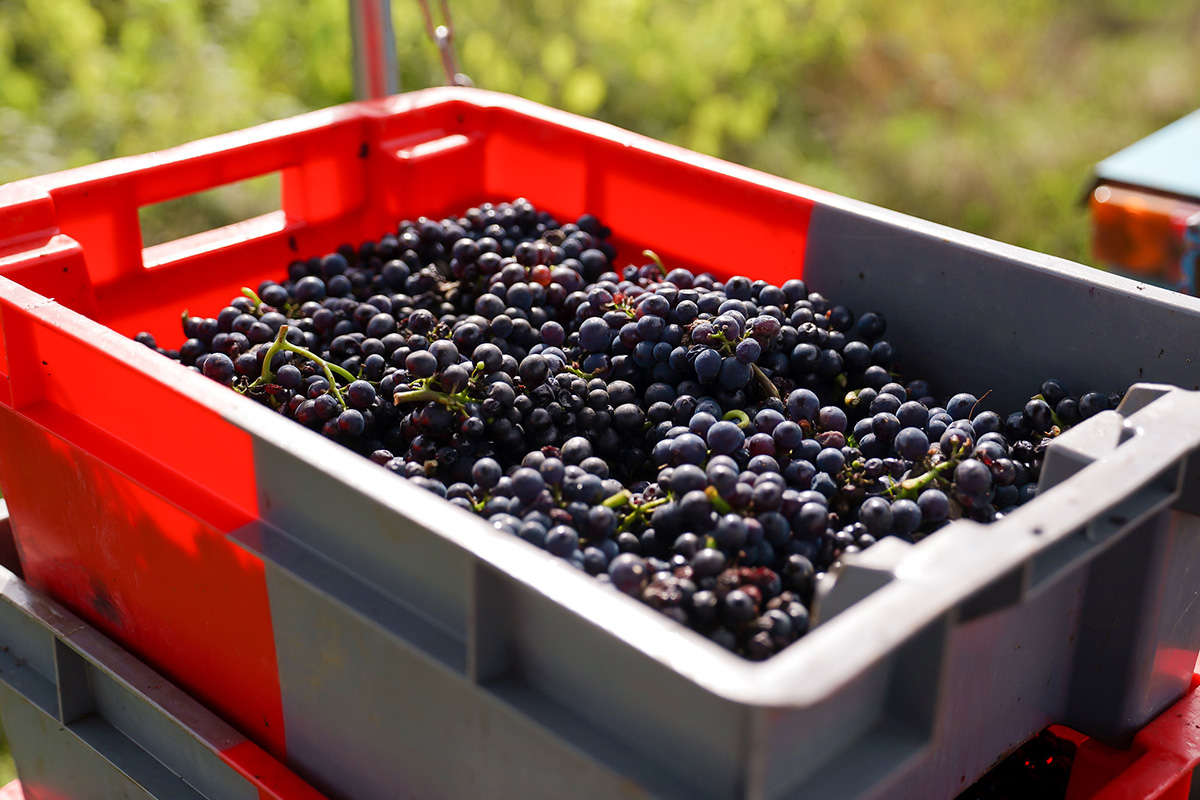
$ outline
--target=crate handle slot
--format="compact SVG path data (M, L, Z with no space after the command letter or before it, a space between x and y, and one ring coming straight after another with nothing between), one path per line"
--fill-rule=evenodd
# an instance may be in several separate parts
M399 159L406 161L412 161L458 150L471 144L475 138L464 134L454 134L444 135L428 138L427 134L419 137L411 137L401 142L392 142L389 147Z
M30 204L25 196L32 188L51 197L52 224L81 248L90 285L99 289L141 272L144 266L159 267L219 254L226 245L275 239L282 243L298 230L362 213L365 206L372 153L377 147L377 129L367 104L351 104L216 136L153 153L123 158L19 183L0 192L0 207L9 196ZM139 212L142 208L272 174L281 175L280 205L271 213L144 250Z
M143 263L146 268L156 268L200 254L224 250L250 240L266 237L284 232L289 226L288 216L281 209L280 171L272 171L252 179L230 182L155 203L142 204L139 208L139 224L143 239ZM154 218L147 210L157 209L168 214L172 206L188 199L210 197L233 187L246 187L250 182L273 178L276 185L273 198L267 208L257 202L259 213L250 214L239 220L209 228L196 230L169 240L147 242L147 221ZM179 224L186 228L195 228L184 223Z

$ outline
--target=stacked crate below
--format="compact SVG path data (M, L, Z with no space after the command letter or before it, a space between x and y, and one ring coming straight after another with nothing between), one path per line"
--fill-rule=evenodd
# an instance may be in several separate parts
M0 712L21 783L5 786L0 795L8 800L76 800L140 798L150 800L320 800L323 796L237 731L58 604L34 590L8 569L0 566Z

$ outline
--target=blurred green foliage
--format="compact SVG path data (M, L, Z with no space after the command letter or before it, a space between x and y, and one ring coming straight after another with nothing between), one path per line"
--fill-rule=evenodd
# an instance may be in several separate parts
M1200 7L1165 0L1096 0L1082 5L1033 0L983 4L936 0L709 0L452 0L461 65L480 87L513 93L852 197L1046 252L1086 261L1087 219L1079 203L1094 162L1200 106ZM352 99L346 0L311 0L301 5L258 0L0 0L0 182L149 150ZM148 217L156 239L171 238L184 216L195 218L184 232L247 216L274 203L272 186L258 185L184 203L168 218ZM393 13L404 89L440 83L439 62L414 0L394 0Z

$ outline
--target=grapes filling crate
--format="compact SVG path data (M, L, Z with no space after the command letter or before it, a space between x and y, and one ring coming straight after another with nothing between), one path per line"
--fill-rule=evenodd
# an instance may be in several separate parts
M953 798L998 758L1053 722L1117 746L1187 691L1199 645L1197 481L1200 301L842 198L514 98L469 89L438 89L341 106L180 147L0 186L0 475L25 578L173 681L332 798L574 796ZM669 266L783 282L792 277L856 310L882 310L908 370L944 392L966 386L992 408L1017 408L1051 375L1079 390L1130 389L1119 409L1094 416L1054 440L1046 453L1038 497L989 527L959 520L916 546L890 537L846 561L811 633L763 663L752 663L368 461L130 340L144 330L165 344L179 339L179 310L211 317L244 287L282 278L289 263L393 231L398 221L522 196L563 220L594 213L612 228L619 254L653 249ZM278 171L283 185L279 211L170 243L142 248L139 207Z

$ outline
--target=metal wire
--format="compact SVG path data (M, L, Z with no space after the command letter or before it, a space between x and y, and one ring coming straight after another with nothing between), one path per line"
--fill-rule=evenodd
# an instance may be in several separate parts
M441 16L445 23L435 27L428 0L418 0L422 10L428 36L437 45L442 64L446 85L461 86L473 86L471 79L459 70L454 44L454 27L449 7L448 0L439 0Z

